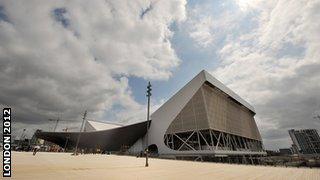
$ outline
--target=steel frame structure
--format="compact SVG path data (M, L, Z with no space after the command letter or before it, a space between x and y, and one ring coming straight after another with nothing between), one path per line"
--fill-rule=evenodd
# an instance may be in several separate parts
M235 151L248 152L263 152L263 145L260 141L244 137L231 134L210 129L204 130L197 130L185 132L173 133L164 135L164 144L171 149L178 151L199 151L204 150L208 151L208 150L213 152L217 150Z

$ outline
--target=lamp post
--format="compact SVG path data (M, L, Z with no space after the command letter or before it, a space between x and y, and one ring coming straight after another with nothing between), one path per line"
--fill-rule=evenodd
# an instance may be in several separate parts
M70 137L71 136L67 136L66 139L65 145L64 148L64 152L66 152L66 149L68 141Z
M147 95L146 95L148 100L147 111L147 124L146 139L146 162L145 167L146 167L150 166L148 164L148 152L149 154L148 145L148 137L149 121L150 121L149 116L150 109L150 105L151 89L152 91L151 87L152 87L150 82L149 81L147 88Z

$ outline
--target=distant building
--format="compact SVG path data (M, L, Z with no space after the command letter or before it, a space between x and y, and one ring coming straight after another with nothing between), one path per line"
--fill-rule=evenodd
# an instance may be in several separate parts
M280 152L278 151L270 150L266 150L267 156L280 156Z
M319 154L320 156L320 138L318 133L316 129L307 129L297 130L291 129L290 131L289 129L289 134L293 142L293 147L297 149L299 154Z
M292 145L291 149L293 154L299 154L299 151L297 145L293 144Z
M281 148L283 149L279 149L280 154L283 155L291 155L292 154L292 150L289 148Z

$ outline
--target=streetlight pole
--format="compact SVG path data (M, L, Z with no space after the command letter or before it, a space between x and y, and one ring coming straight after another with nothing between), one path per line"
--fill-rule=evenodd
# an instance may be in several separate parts
M149 81L147 88L147 95L146 95L148 100L147 111L147 124L146 139L146 162L145 167L146 167L150 166L148 164L148 152L149 154L148 145L148 135L149 123L150 119L149 118L150 109L150 105L151 89L152 91L151 87L152 87L150 82Z
M66 149L68 141L70 137L68 136L67 135L65 144L64 148L64 152L66 152Z
M80 140L81 134L83 127L86 117L87 113L87 110L86 110L83 116L83 119L80 130L77 140L75 150L74 155L78 155L77 151L78 149L78 145Z

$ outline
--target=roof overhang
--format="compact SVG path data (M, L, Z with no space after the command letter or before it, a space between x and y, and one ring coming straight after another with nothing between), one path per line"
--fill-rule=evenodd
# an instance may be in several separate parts
M78 147L83 148L98 148L102 150L113 151L118 151L123 146L130 146L134 144L137 140L145 135L147 131L147 121L138 123L107 130L88 132L81 132L81 136ZM62 147L69 147L67 148L75 147L77 139L79 136L80 132L48 132L38 131L36 133L36 137L56 144Z

